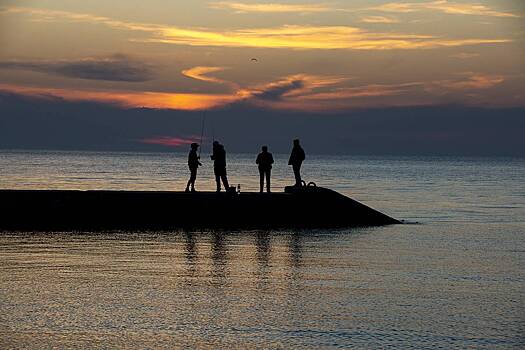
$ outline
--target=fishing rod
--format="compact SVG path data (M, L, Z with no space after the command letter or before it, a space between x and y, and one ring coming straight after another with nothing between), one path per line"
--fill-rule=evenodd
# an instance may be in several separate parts
M215 136L214 127L213 119L212 122L212 142L216 141L215 140Z
M204 132L205 123L206 115L206 111L203 111L203 116L202 120L201 131L199 149L199 159L201 155L202 145L203 138Z

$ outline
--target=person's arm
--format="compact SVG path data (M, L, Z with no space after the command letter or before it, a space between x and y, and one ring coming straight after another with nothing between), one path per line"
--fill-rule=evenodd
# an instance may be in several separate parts
M256 159L256 164L259 164L260 162L260 154L259 154Z
M270 164L273 164L274 162L273 156L271 153L269 159L270 157Z

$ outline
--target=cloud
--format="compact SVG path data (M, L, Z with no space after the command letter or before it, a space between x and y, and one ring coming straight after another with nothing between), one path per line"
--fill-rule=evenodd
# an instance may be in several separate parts
M312 13L327 12L337 10L325 5L315 4L293 4L271 3L247 3L224 1L214 2L209 4L209 8L220 9L228 9L233 10L237 13L247 13L251 12L262 13Z
M511 39L445 39L429 35L423 35L396 33L380 33L370 32L359 28L347 26L313 26L285 25L280 27L247 29L221 32L214 32L190 30L182 30L178 28L168 28L159 36L143 40L145 42L151 42L197 46L248 47L267 48L304 49L338 49L371 50L414 49L426 49L444 47L452 47L468 45L490 44L511 42Z
M184 110L199 110L219 108L243 101L248 104L259 105L264 105L269 102L291 99L299 100L304 96L322 91L349 79L345 77L329 76L320 76L304 74L298 74L285 77L276 81L246 88L239 88L230 94L169 93L164 92L116 91L75 90L44 87L33 87L4 84L0 84L0 91L12 92L32 97L47 98L59 98L70 101L89 101L107 103L129 108L145 107L150 108L160 108Z
M449 14L464 15L472 15L498 17L512 17L516 18L521 16L511 13L494 10L487 6L475 3L476 4L471 4L450 2L446 0L417 3L411 3L397 2L389 3L369 8L369 10L373 10L397 13L409 13L421 11L427 11L431 10Z
M141 108L139 107L166 109L189 110L196 110L211 109L223 106L238 101L244 97L235 93L227 95L223 94L172 93L145 91L107 91L77 90L42 87L31 87L7 84L0 84L0 91L12 92L28 96L44 98L59 98L70 101L89 101L113 104L127 108Z
M372 84L350 87L339 87L340 83L347 79L339 77L326 77L303 74L289 76L277 81L247 91L243 95L247 96L244 101L253 105L278 110L314 111L321 112L333 112L362 107L432 105L443 101L439 97L448 94L451 90L456 92L458 99L475 91L488 89L503 82L504 77L496 75L487 75L475 73L464 73L461 78L456 79L421 82L409 82L394 84Z
M294 75L290 75L276 81L267 83L262 85L246 89L240 91L240 94L247 99L255 99L271 101L281 100L288 97L298 97L307 95L339 84L347 80L347 77L331 76L324 76L305 74L296 74Z
M187 138L181 137L159 136L152 137L138 140L140 143L158 145L166 146L171 147L178 147L191 144L195 142L199 142L199 139L195 137L191 137Z
M452 58L464 59L468 59L480 56L480 54L478 53L457 53L459 54L455 54L448 56Z
M282 99L285 95L291 92L303 89L305 83L303 79L297 78L292 78L272 83L267 84L263 89L259 90L255 90L251 92L252 97L259 99L266 100L278 100Z
M152 92L73 90L0 84L0 91L12 92L28 96L44 98L59 98L70 101L89 101L113 104L124 107L144 107L165 109L194 110L215 109L239 103L245 105L280 110L313 111L326 113L362 107L431 105L443 102L443 96L453 96L452 101L465 100L474 93L491 88L505 81L503 76L482 74L469 72L462 74L460 78L422 82L406 82L395 84L370 84L358 86L340 86L350 78L337 76L321 76L305 74L290 75L277 80L256 86L236 89L230 94L207 94ZM479 97L476 103L481 101Z
M429 84L426 88L430 91L436 90L434 88L443 88L447 90L473 90L486 89L491 88L505 81L505 77L498 75L487 75L475 73L463 73L466 77L465 79L451 80L447 80L435 81Z
M225 67L205 66L197 66L184 70L181 72L183 75L193 79L209 82L220 83L225 83L225 81L215 77L207 76L205 74L222 71L228 68Z
M363 86L337 89L333 91L315 94L305 97L309 100L323 100L346 99L361 97L393 96L408 92L410 88L421 86L423 83L415 82L413 83L391 84L392 85L378 84L372 84Z
M250 28L231 30L215 30L199 28L185 28L181 27L120 21L104 17L68 12L15 7L3 9L3 13L23 13L58 20L67 20L77 22L85 22L102 24L117 29L144 33L149 34L144 38L136 38L131 41L196 46L273 48L294 49L328 49L365 50L390 50L429 49L445 47L456 47L470 45L499 44L513 41L505 38L480 38L450 39L428 35L421 35L390 32L386 33L372 32L360 28L348 26L316 26L286 25L278 27L264 28Z
M417 2L410 3L404 2L393 2L369 8L352 10L348 9L332 7L325 4L295 4L273 3L248 3L225 1L213 2L209 4L209 8L220 9L228 9L233 10L237 13L308 13L331 12L354 12L366 10L374 10L386 12L401 13L408 13L428 10L432 10L450 14L487 16L494 17L521 17L513 13L498 11L484 5L477 3L470 4L453 2L446 0L435 0L437 1ZM363 18L362 22L371 23L397 23L388 18L379 16L372 16Z
M19 69L60 75L65 77L96 80L135 82L141 82L149 80L153 77L150 67L144 63L132 60L126 56L118 54L107 58L86 58L78 60L68 60L50 61L20 60L0 61L0 69Z
M391 17L377 16L367 16L369 17L364 17L360 19L360 22L367 23L381 23L388 24L399 23L399 20Z
M414 99L409 98L399 99L397 96L410 93L414 87L421 87L423 83L407 83L386 85L380 84L374 84L352 87L331 88L321 92L317 89L310 89L303 87L308 85L307 83L296 93L288 92L282 95L277 99L268 99L264 100L258 99L252 102L257 105L273 109L325 112L334 112L349 109L363 107L375 107L388 105L393 106L410 105L414 103ZM379 102L378 98L383 98L385 97L393 97L396 99L384 100L384 99Z

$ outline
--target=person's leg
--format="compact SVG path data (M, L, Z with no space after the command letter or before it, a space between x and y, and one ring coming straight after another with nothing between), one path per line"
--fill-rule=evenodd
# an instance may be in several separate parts
M197 168L193 169L191 169L191 175L190 179L191 185L191 190L194 191L195 191L195 183L197 175Z
M218 192L220 192L221 188L221 184L220 183L221 179L220 178L220 174L218 170L216 169L214 169L215 174L216 186L217 189L215 190Z
M300 165L294 164L293 166L293 170L297 186L301 186L302 185L301 181L300 170Z
M229 184L227 178L226 170L224 168L224 170L221 177L222 177L222 181L226 191L228 191L229 187Z
M260 169L259 168L260 180L260 193L264 192L263 191L264 185L264 171Z
M185 191L188 192L192 181L192 170L190 167L190 177L187 183L187 185Z
M271 173L271 169L269 169L268 171L267 169L265 176L266 174L266 184L267 192L269 193L271 192L270 187L271 187L270 183Z

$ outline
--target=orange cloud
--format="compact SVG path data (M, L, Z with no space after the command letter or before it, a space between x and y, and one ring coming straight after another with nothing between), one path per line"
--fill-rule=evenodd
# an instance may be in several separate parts
M202 66L197 66L184 70L181 72L183 75L193 79L209 82L220 83L224 83L225 81L218 78L213 77L209 76L206 76L206 74L220 71L227 69L226 67Z
M464 73L467 77L466 79L456 80L445 80L432 82L428 88L431 90L436 87L441 88L456 90L486 89L493 87L501 83L505 80L503 76L495 75L487 75L471 73Z
M449 39L427 35L396 33L389 32L385 33L371 32L360 28L348 26L315 26L287 25L269 28L251 28L232 30L195 29L172 26L120 21L105 17L67 12L16 7L3 9L3 13L25 13L50 19L62 19L79 22L99 23L117 29L148 33L148 37L140 39L133 39L133 41L195 46L236 47L274 48L295 49L337 49L362 50L427 49L471 45L494 44L511 42L511 39L487 39L483 38L459 39Z
M350 87L340 86L349 78L334 76L320 76L304 74L291 75L278 80L257 86L238 89L230 94L203 94L181 93L147 92L70 90L53 88L29 87L0 84L0 90L32 96L47 97L56 97L74 101L91 101L115 104L125 107L142 107L187 110L200 110L216 108L239 102L266 108L326 112L362 107L393 106L431 104L443 101L440 96L445 95L452 90L459 96L467 96L477 90L485 90L504 82L504 77L496 75L487 75L472 73L464 73L465 78L424 82L411 82L396 84L373 84Z
M173 93L152 92L110 91L75 90L54 88L30 87L2 84L0 84L0 90L17 93L30 96L47 97L57 97L72 101L90 101L114 104L124 107L135 108L141 107L154 108L160 108L186 110L199 110L210 109L226 105L237 101L243 98L241 95L233 94L229 95L213 94Z

